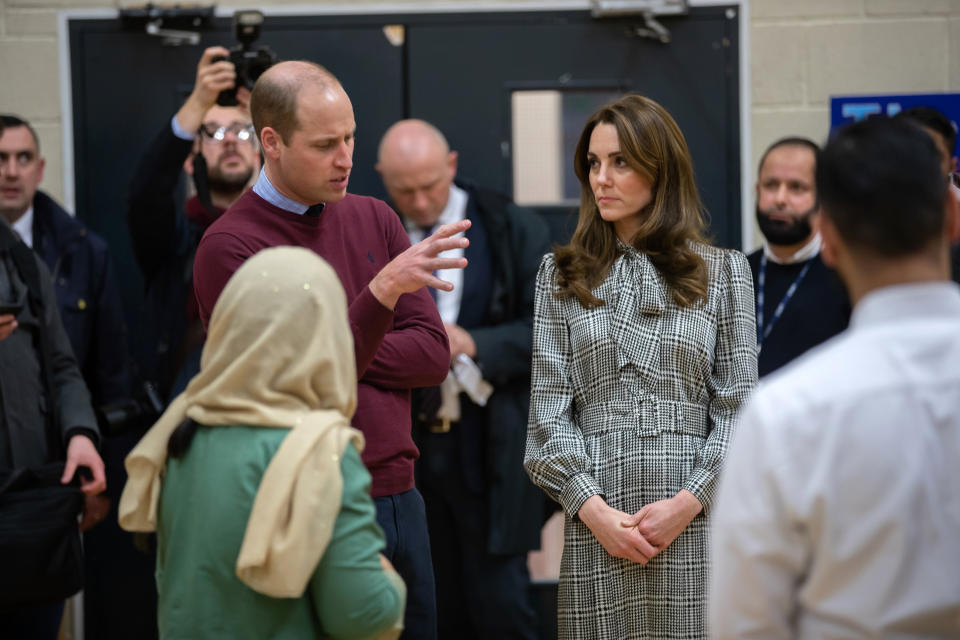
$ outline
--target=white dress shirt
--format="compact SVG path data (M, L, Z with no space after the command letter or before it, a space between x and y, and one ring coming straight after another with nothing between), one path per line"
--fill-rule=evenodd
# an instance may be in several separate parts
M714 638L960 638L960 286L944 282L889 287L871 292L854 308L849 329L768 378L747 405L727 457L713 514L713 569L710 606L711 633Z
M26 245L31 248L33 247L33 237L32 235L33 229L34 209L32 204L24 214L11 225Z
M436 276L442 280L452 283L454 287L452 291L435 290L438 310L442 320L446 323L456 323L459 313L462 296L463 274L463 268L438 270ZM456 223L466 218L466 210L468 198L467 193L452 183L450 189L450 195L446 206L439 216L436 226ZM426 235L424 231L408 222L407 231L412 245L424 239ZM443 258L460 258L464 256L465 248L455 248L438 255ZM461 237L462 233L453 237Z

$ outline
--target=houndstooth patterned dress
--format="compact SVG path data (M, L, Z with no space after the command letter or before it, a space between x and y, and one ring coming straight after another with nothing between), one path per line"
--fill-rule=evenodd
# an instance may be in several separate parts
M607 304L585 311L576 299L556 300L556 267L552 253L543 258L537 280L533 336L532 393L525 463L531 479L564 508L565 538L559 585L558 622L560 639L689 639L705 637L705 591L708 580L708 513L736 414L757 381L756 346L752 276L742 253L696 244L707 265L709 281L707 302L688 309L677 306L663 278L644 254L624 245L606 280L592 292ZM683 488L692 492L706 508L667 549L645 566L610 556L576 515L585 500L598 493L612 506L632 514L648 503L673 496Z

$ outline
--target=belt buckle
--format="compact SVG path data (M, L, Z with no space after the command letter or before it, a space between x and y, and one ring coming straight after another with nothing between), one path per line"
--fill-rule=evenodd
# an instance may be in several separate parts
M430 425L429 430L432 433L446 433L450 432L451 428L451 420L448 418L443 418L441 419L435 419L433 423Z

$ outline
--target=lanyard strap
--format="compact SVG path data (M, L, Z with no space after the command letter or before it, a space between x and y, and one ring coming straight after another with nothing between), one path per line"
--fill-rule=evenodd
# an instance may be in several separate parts
M773 327L782 314L785 308L794 295L799 285L807 273L814 259L808 260L791 284L777 306L768 324L764 325L765 280L767 261L766 254L762 252L758 277L757 304L756 314L757 320L757 343L759 352L765 339L769 336Z

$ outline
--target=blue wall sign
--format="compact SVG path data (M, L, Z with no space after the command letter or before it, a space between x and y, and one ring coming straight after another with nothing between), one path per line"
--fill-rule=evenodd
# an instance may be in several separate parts
M831 97L831 133L838 127L876 115L892 116L905 109L916 106L926 106L934 108L945 114L952 122L956 131L960 122L960 94L948 93L930 94L887 95L877 96L853 96ZM955 149L952 155L957 155Z

